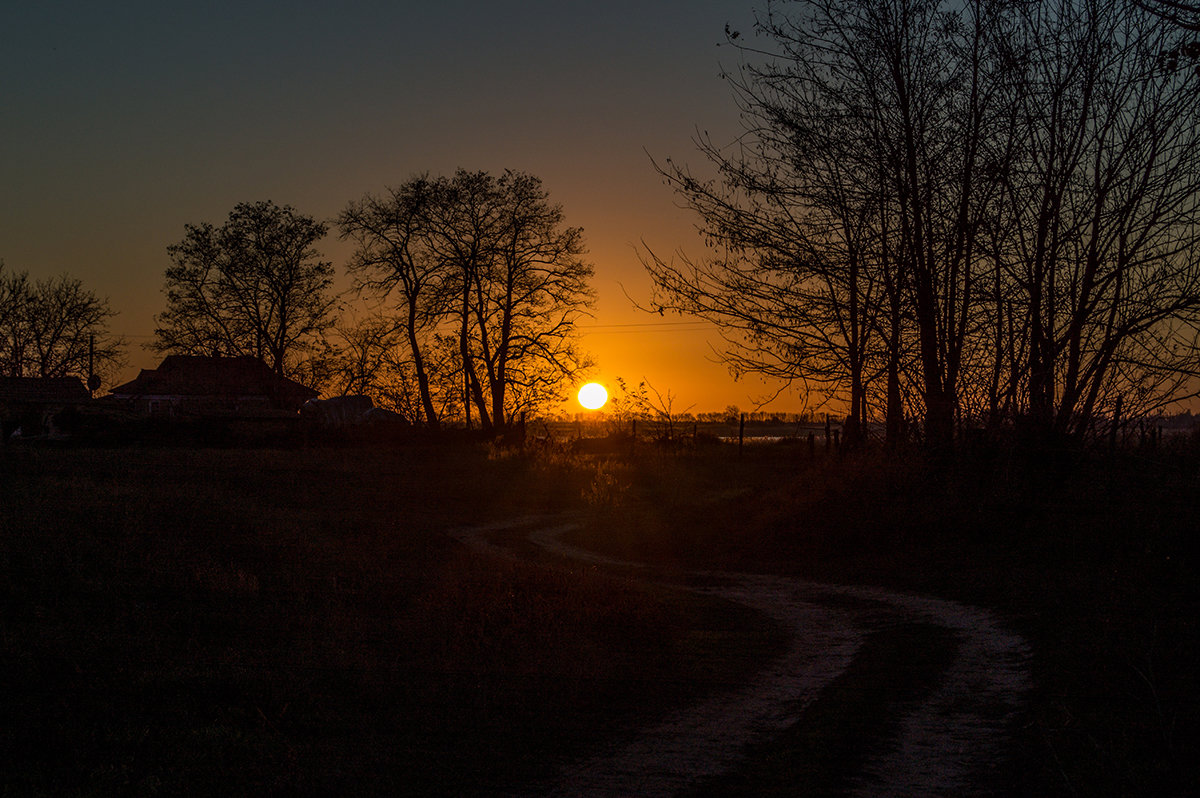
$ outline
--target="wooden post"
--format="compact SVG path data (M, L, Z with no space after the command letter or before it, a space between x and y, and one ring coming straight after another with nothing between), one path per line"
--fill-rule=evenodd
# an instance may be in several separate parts
M826 454L830 453L832 449L832 445L831 422L829 414L827 412L825 422L825 448Z
M808 450L810 460L815 460L816 452L815 437L815 433L810 431L807 436Z
M743 412L740 416L739 426L738 447L739 457L742 452L744 440L745 415Z

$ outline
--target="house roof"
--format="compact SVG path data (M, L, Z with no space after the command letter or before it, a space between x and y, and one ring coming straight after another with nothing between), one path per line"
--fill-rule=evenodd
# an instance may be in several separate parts
M43 404L72 404L90 401L91 395L79 377L0 377L0 402Z
M110 394L118 396L176 395L183 396L262 396L301 403L317 396L318 392L290 379L276 375L264 362L254 356L222 357L168 355L156 369L143 369L134 380L112 388Z

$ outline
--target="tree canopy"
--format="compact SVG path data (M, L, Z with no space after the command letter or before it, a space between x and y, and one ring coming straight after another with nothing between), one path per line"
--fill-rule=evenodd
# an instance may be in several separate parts
M290 374L307 349L333 324L335 304L332 288L333 266L321 258L314 245L326 235L328 226L291 208L265 201L238 204L219 228L209 223L187 224L185 239L167 248L172 264L165 272L166 309L157 317L153 348L162 353L204 355L251 355L261 358L279 375Z
M551 202L538 177L509 170L500 175L460 170L451 177L418 176L377 196L369 194L349 204L337 220L343 236L358 244L349 266L360 294L378 304L378 314L366 323L376 331L378 345L393 347L388 362L389 389L399 405L419 410L419 418L433 427L449 416L471 425L473 415L485 429L506 427L520 414L561 398L561 383L587 365L577 345L577 322L590 308L592 267L585 262L582 229L565 226L562 207Z
M109 308L108 302L83 286L82 282L65 274L38 280L30 280L28 273L8 271L0 260L0 375L12 377L52 377L77 376L86 381L94 374L110 379L123 362L125 341L110 332L107 324L117 314Z

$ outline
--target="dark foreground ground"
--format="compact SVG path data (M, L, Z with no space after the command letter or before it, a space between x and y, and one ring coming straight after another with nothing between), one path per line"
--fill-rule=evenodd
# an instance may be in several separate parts
M1188 795L1197 789L1197 592L1194 574L1200 461L1193 450L1112 456L983 454L936 464L912 457L885 462L870 456L810 460L805 447L711 445L670 453L648 448L619 454L509 453L471 444L395 447L264 449L66 449L6 447L0 457L0 677L6 721L0 727L0 795L487 794L534 780L623 727L744 680L782 644L777 629L747 611L592 568L490 559L468 551L445 531L466 525L571 510L587 521L575 541L620 557L650 562L663 572L717 565L929 593L997 609L1034 647L1035 693L1003 782L1015 794ZM871 720L941 667L936 634L924 640L879 639L777 750L750 752L765 773L781 760L809 759L808 793L837 795L846 777L834 763L870 744ZM792 790L767 774L743 774L714 790Z

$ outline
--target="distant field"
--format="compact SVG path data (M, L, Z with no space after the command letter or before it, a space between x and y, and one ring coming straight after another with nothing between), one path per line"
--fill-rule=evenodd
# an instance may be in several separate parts
M572 454L567 446L535 446L525 454L472 443L279 449L0 448L0 622L0 668L12 720L0 726L0 792L13 795L210 794L486 794L526 782L632 723L747 678L782 643L774 627L747 611L592 569L494 559L468 551L445 532L464 525L570 511L585 521L571 539L587 548L650 563L661 571L718 565L929 593L995 608L1035 645L1036 700L1012 768L1023 794L1188 794L1195 785L1198 637L1194 547L1200 460L1191 449L1108 457L994 452L967 462L810 457L795 446L736 447L702 442L695 447ZM887 657L855 677L887 684ZM836 733L840 709L820 722Z

